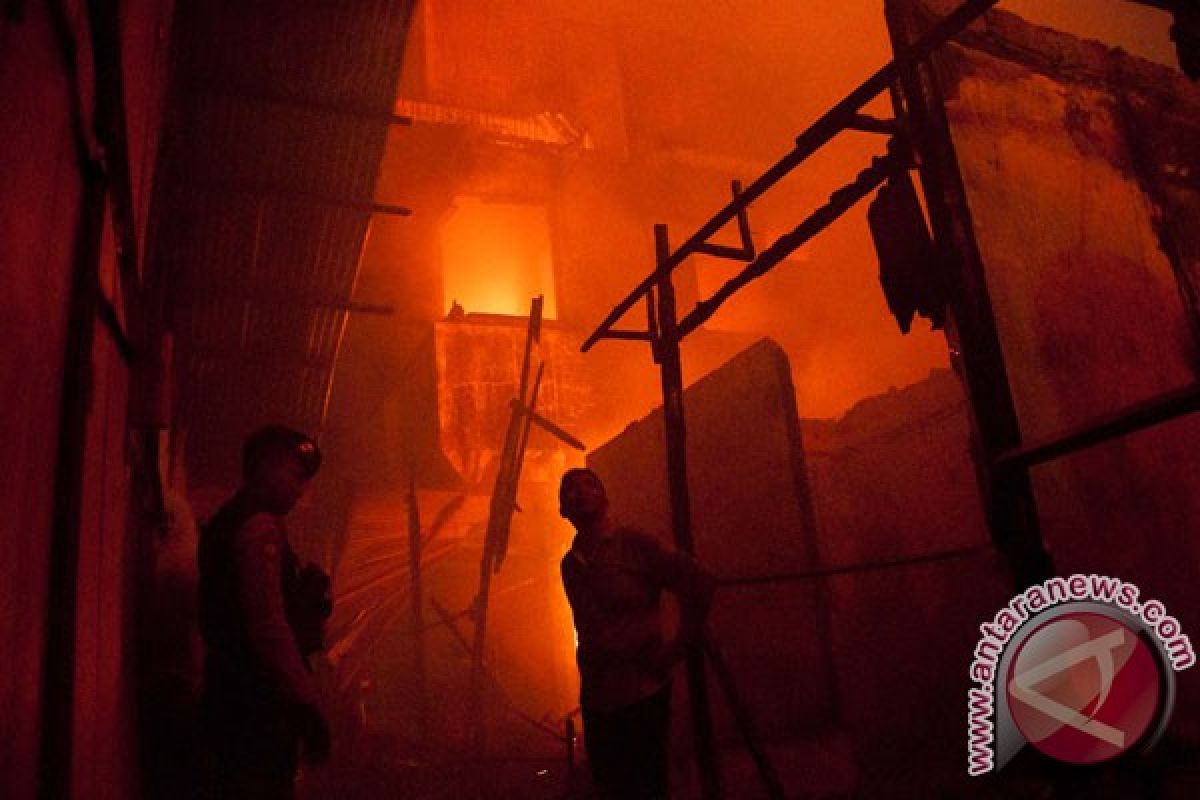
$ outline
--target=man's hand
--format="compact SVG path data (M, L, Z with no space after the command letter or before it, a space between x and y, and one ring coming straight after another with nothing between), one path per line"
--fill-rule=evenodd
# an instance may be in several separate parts
M304 761L311 764L323 762L329 759L331 746L329 726L319 709L313 705L304 705L299 708L299 729L302 746L302 756Z
M300 570L298 575L300 600L304 611L323 620L331 616L333 608L331 593L331 579L328 574L315 563L309 563Z
M319 566L310 563L299 571L296 590L286 598L288 619L296 635L296 642L303 657L325 649L324 638L324 623L332 614L331 579Z

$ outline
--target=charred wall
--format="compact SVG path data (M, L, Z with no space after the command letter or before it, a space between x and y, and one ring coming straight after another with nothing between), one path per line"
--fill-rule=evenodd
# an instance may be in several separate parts
M850 572L828 578L833 628L831 641L847 736L851 739L860 788L868 796L913 796L945 789L962 778L962 700L968 688L968 661L978 636L978 625L1006 601L1007 577L1000 560L991 548L969 450L970 433L966 403L959 381L949 370L937 370L919 384L864 399L837 420L803 420L801 425L826 565L850 567ZM919 720L920 737L897 737L894 733L915 721Z
M857 789L871 796L908 796L953 784L961 775L962 700L968 685L967 665L978 634L977 625L1005 601L1006 576L989 543L970 456L967 408L957 378L945 369L915 385L865 399L837 420L798 419L785 355L774 344L759 343L687 389L684 402L688 421L688 463L698 558L722 578L792 574L779 584L722 587L714 611L714 628L789 791L812 792ZM661 412L655 412L591 454L588 462L605 478L616 518L642 526L670 542ZM736 736L723 727L723 768L732 785L755 786L757 781ZM716 684L710 690L719 725L730 724ZM922 736L897 740L895 732L918 718ZM825 577L807 573L834 569Z
M1194 384L1197 378L1196 253L1197 170L1200 91L1179 72L1106 47L1026 24L1010 14L990 13L935 61L937 75L1025 444L1057 437ZM1146 596L1159 598L1183 620L1200 620L1200 595L1196 591L1200 557L1192 533L1200 528L1195 499L1200 423L1193 414L1096 446L1031 470L1043 536L1059 573L1088 572L1117 575L1138 584ZM1197 677L1181 673L1175 733L1195 738ZM947 4L916 3L924 12Z

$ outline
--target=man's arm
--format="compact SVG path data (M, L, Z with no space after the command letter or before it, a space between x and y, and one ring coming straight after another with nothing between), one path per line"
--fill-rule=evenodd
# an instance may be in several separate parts
M291 702L301 706L315 706L317 697L315 685L312 676L303 663L292 632L287 623L281 588L281 565L285 541L278 525L268 514L257 514L249 519L238 533L235 549L240 593L250 640L260 661L270 672Z
M653 579L663 587L677 596L680 610L680 623L677 638L668 647L669 655L673 660L683 656L686 649L701 642L704 634L705 624L716 587L715 578L686 553L665 549L651 537L640 537L643 541L643 553Z

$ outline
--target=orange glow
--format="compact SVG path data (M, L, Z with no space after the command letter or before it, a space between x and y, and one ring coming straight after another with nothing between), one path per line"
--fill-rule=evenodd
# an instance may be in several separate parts
M557 317L548 223L545 209L537 206L485 201L474 197L459 197L439 234L443 264L443 289L444 311L449 312L455 301L467 312L522 316L527 315L531 298L539 294L544 295L543 317L551 320Z

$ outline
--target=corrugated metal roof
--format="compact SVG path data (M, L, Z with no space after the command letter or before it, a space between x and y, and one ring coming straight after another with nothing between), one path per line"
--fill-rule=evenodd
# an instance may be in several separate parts
M189 466L199 481L228 479L237 442L252 427L277 420L319 433L367 227L401 64L412 0L224 0L179 4L173 38L174 74L162 173L168 188L160 194L155 256L168 281L169 318L175 337L180 422L189 432Z

